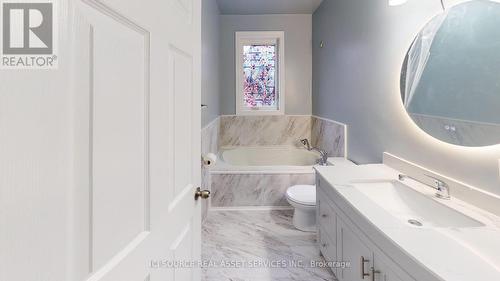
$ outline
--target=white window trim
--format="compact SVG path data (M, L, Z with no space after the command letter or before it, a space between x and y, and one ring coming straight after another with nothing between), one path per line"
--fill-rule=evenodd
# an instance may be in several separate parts
M235 70L236 74L236 115L281 115L285 114L285 64L284 31L253 31L251 32L235 32L235 46L236 66ZM245 106L243 96L243 75L242 71L243 59L242 52L244 44L254 44L259 43L265 44L268 43L277 43L278 57L278 66L277 70L278 74L278 79L276 85L276 90L279 100L278 109L265 109L261 108L251 109Z

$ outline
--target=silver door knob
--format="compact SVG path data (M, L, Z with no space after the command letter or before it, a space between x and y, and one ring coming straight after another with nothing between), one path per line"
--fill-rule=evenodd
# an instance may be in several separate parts
M202 199L206 199L210 197L210 191L208 190L203 190L203 192L199 186L196 190L195 195L195 200L197 200L201 197Z

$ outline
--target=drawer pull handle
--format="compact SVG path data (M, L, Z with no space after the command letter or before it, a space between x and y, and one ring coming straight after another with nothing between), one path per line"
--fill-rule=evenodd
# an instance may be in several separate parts
M365 259L362 255L360 259L361 279L365 279L365 277L370 276L370 273L365 273L365 263L367 263L370 261L367 259Z
M326 214L322 214L323 219L324 218L328 217L328 215Z
M327 243L323 243L322 246L324 248L326 248L328 246Z

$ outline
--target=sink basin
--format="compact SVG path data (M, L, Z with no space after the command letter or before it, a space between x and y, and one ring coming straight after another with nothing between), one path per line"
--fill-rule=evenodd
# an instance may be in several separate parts
M417 227L463 228L479 227L484 226L484 224L449 207L438 202L431 197L423 194L396 180L392 181L387 180L385 181L375 181L371 182L367 181L353 183L354 187L392 215L407 224Z

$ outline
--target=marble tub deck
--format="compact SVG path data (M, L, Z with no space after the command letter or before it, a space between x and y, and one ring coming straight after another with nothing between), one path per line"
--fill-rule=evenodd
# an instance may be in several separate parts
M240 267L209 267L203 269L203 281L221 281L225 280L240 281L288 281L292 280L309 281L321 280L326 281L337 281L330 269L324 268L313 268L309 266L311 260L323 261L316 244L316 233L306 233L295 229L291 223L293 210L284 210L280 211L210 211L203 227L202 258L206 261L211 261L216 264L232 262L277 261L284 263L302 261L303 266L295 267Z

